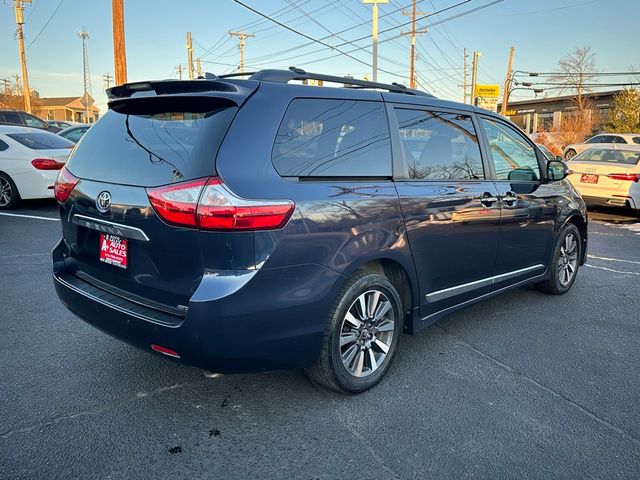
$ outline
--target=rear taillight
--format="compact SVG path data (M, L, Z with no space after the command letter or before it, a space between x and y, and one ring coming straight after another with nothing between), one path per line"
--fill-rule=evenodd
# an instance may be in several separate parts
M52 159L37 158L33 160L32 159L31 163L36 169L41 170L61 170L65 163L58 162Z
M75 187L79 180L79 179L72 175L66 168L62 168L59 173L54 186L54 196L57 201L64 203L68 198L70 194Z
M615 173L611 174L608 174L607 177L616 180L629 181L636 182L640 181L640 173Z
M168 223L211 230L256 230L277 229L285 226L295 208L295 204L288 200L250 200L239 197L225 187L220 178L215 177L207 179L202 179L149 189L147 191L150 201L158 215Z

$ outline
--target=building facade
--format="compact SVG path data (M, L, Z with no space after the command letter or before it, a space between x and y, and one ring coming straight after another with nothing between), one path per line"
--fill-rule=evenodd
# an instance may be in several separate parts
M89 95L86 96L87 101L85 103L85 96L77 97L63 97L39 98L34 113L41 118L47 120L69 121L83 123L95 123L99 116L99 110L95 105L94 99Z
M563 115L567 115L578 109L575 102L575 95L548 98L543 98L521 101L509 102L506 114L508 118L529 134L544 131L548 132L553 130L557 131L561 130ZM596 92L585 95L589 106L589 113L596 116L596 123L605 123L614 104L614 98L621 90L616 91ZM500 103L497 110L500 111Z

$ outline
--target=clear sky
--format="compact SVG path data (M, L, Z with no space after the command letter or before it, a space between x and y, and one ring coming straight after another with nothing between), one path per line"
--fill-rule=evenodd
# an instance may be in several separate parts
M559 59L576 46L589 45L595 53L598 70L604 71L627 71L631 65L640 65L640 0L505 0L483 10L430 27L427 34L419 36L417 67L421 87L443 98L462 100L462 48L482 51L478 83L503 83L509 47L516 46L514 69L533 71L552 71ZM369 67L320 45L310 45L294 51L282 52L310 41L263 19L230 0L192 0L188 2L171 0L125 0L126 43L129 81L177 77L176 66L186 63L186 32L191 30L194 41L194 57L202 56L203 70L219 73L232 72L239 60L236 38L229 38L228 31L242 29L257 36L246 41L246 69L287 67L293 65L312 71L361 77L371 71ZM93 92L99 107L105 109L102 74L114 72L113 61L110 0L35 0L25 9L25 34L31 86L43 96L80 96L82 92L82 44L76 33L85 26L90 35L88 46ZM335 45L371 34L371 7L360 0L242 0L247 4L315 38L329 37L325 42ZM391 73L379 72L379 80L408 83L409 39L398 35L406 26L380 35L379 68ZM0 2L0 78L10 77L20 71L12 1ZM391 0L387 5L380 5L380 31L409 21L397 9L411 5L411 0ZM450 16L487 4L492 0L472 0L468 3L418 22L421 28ZM351 55L371 64L370 38L339 48L345 52L363 47ZM421 0L417 10L428 13L439 11L461 0ZM513 98L526 98L529 92L518 92Z

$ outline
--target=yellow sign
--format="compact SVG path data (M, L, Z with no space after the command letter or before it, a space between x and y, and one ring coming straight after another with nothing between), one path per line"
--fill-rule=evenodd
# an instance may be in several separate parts
M484 97L495 98L499 97L500 88L499 85L476 85L475 90L475 97Z

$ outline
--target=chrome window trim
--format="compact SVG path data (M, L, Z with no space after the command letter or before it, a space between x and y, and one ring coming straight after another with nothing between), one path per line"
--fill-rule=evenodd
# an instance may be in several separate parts
M113 222L77 214L72 217L71 223L102 232L127 238L148 242L150 240L144 231L139 228L120 224Z
M493 276L467 283L433 292L425 295L427 301L431 303L439 301L484 287L496 284L501 281L507 280L527 273L546 268L543 264L538 264L529 267Z

